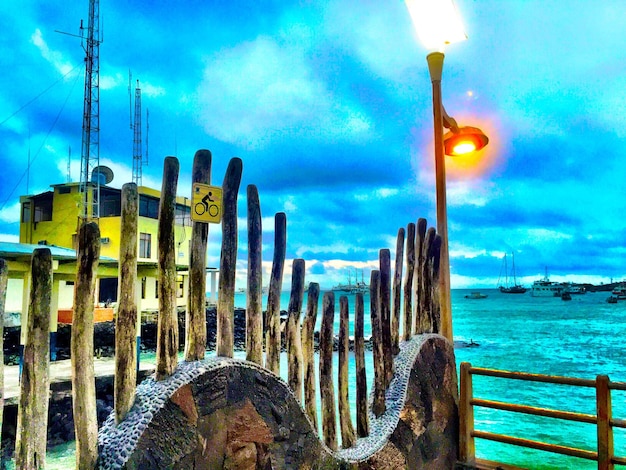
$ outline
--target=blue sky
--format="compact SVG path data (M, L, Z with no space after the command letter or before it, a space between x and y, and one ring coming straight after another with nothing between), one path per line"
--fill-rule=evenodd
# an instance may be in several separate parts
M328 287L346 279L348 267L364 271L366 279L377 264L379 248L395 249L396 231L423 216L435 226L435 193L432 133L431 89L425 57L428 51L417 41L404 1L331 0L327 1L159 1L100 0L104 37L100 50L100 163L113 168L115 188L132 179L132 134L129 128L128 70L141 82L143 107L150 109L149 164L143 168L143 184L159 188L164 156L176 155L181 163L179 194L189 193L192 158L197 149L209 148L213 155L213 183L220 185L229 159L236 156L244 160L239 209L240 229L245 229L245 188L250 183L258 186L263 217L266 274L272 267L274 213L287 213L287 257L285 285L289 286L291 258L306 259L307 279ZM626 278L626 242L624 185L626 181L626 33L623 1L505 0L456 0L469 39L447 49L442 86L446 110L462 124L478 126L490 135L490 145L473 160L447 157L448 210L452 287L495 287L504 253L515 252L517 275L527 284L544 275L546 267L554 280L604 282ZM0 67L0 139L3 148L0 154L0 240L18 241L19 195L48 191L49 185L66 182L69 162L71 180L79 180L84 62L80 40L54 30L78 34L80 20L88 17L88 1L22 1L0 2ZM209 263L219 264L220 227L210 227ZM247 236L242 230L239 246L240 284L244 284ZM27 172L29 150L32 170Z

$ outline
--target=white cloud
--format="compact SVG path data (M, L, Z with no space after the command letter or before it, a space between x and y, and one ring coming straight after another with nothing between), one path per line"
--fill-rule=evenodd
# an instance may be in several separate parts
M44 39L42 33L38 28L31 36L31 42L39 49L42 56L45 59L55 67L60 73L64 75L70 72L74 67L74 65L64 57L62 53L58 51L51 50Z
M0 210L0 220L7 223L11 224L19 222L20 218L20 210L21 206L19 201L11 205L6 206Z
M5 242L18 243L19 241L19 237L18 235L10 234L6 234L0 233L0 240L1 242Z
M229 50L223 51L208 59L203 80L197 91L199 105L202 110L199 117L207 132L219 139L251 149L263 147L272 139L290 135L322 134L339 139L348 140L365 136L371 126L367 117L362 112L336 100L322 82L315 78L313 71L307 62L305 51L291 44L279 43L269 37L259 37L255 41L243 43Z

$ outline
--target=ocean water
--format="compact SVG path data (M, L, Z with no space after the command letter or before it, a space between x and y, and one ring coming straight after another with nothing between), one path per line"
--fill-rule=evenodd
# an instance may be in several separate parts
M486 299L465 299L470 290L453 290L452 297L454 339L457 344L473 342L479 346L455 348L457 367L463 362L470 362L473 366L533 373L593 379L600 374L607 374L612 381L626 381L626 351L622 334L626 325L626 301L615 304L607 304L607 292L576 295L568 303L558 298L533 298L530 293L514 295L483 289ZM590 450L596 450L596 429L594 425L486 409L475 408L475 429ZM474 397L582 413L595 414L595 390L590 388L523 382L504 379L474 376ZM531 469L595 469L598 465L592 461L476 439L476 456ZM49 450L46 467L51 470L73 468L74 446L70 443ZM626 419L626 392L612 391L613 418ZM626 457L626 433L616 427L614 447L617 455ZM365 294L365 335L370 334L369 296ZM339 293L335 293L335 332L339 326ZM369 383L374 379L370 353L366 354ZM246 307L245 294L235 294L235 306ZM281 295L281 309L286 310L289 302L289 292ZM286 358L283 354L280 374L286 378ZM350 367L350 384L355 384L354 367ZM348 295L352 315L355 295ZM355 401L355 391L350 389L350 400ZM318 325L322 314L320 294ZM243 359L243 352L235 355Z

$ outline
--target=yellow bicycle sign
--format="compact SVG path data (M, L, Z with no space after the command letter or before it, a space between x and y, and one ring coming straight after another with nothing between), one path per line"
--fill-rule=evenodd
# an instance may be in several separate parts
M222 188L217 186L212 186L195 182L192 186L192 196L191 219L194 221L209 223L220 223L222 215Z

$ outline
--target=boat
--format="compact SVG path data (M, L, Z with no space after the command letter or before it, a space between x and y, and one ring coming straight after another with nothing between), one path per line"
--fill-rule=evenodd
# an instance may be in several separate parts
M546 269L546 273L543 279L534 281L532 285L531 294L534 297L560 297L565 289L564 284L562 283L550 281L547 272L547 267Z
M337 292L358 293L364 293L369 292L369 285L364 282L363 277L363 270L361 278L362 277L361 281L357 281L357 274L355 269L355 281L353 284L351 276L351 272L349 269L348 274L348 284L339 284L333 287L332 286L332 290Z
M463 296L467 299L482 299L487 298L487 295L480 292L471 292L473 293Z
M569 292L565 291L561 293L561 299L564 301L571 301L572 299L571 295Z
M616 304L618 302L618 298L615 296L612 295L608 297L606 301L611 304Z
M511 273L513 282L509 284L509 279L507 261L507 257L505 253L503 260L503 265L501 269L500 276L498 280L498 288L502 293L511 294L523 294L528 290L522 285L517 283L516 276L514 261L514 252L511 253L512 259L512 266ZM504 284L501 283L500 280L504 271Z
M612 290L612 296L616 297L617 300L626 300L626 284L621 284L617 286Z
M564 283L564 291L570 294L577 295L587 294L586 293L586 289L584 286L572 284L573 283Z

